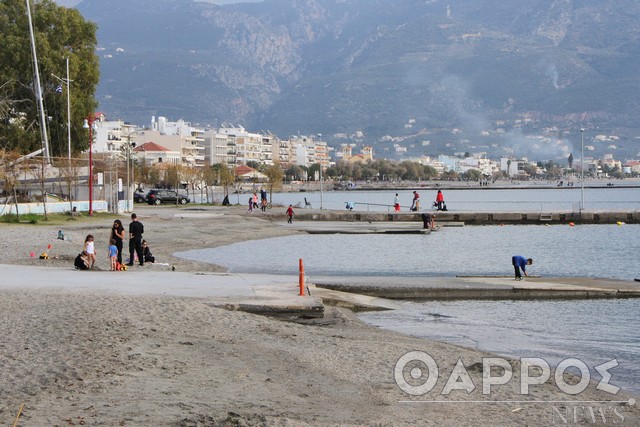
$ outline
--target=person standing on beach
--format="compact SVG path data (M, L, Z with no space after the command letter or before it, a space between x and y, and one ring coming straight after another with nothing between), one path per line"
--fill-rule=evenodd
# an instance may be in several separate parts
M525 258L522 256L512 256L512 265L514 266L515 274L515 280L523 280L523 278L520 269L521 269L523 274L528 277L526 270L526 265L532 265L533 261L531 258Z
M291 224L292 222L292 218L294 214L294 212L292 206L293 205L289 205L288 209L287 209L286 213L288 217L288 221L287 222Z
M125 230L122 223L118 218L114 222L111 232L110 241L111 239L115 240L115 245L117 249L117 262L122 265L122 259L123 241L125 237Z
M444 202L444 198L443 194L441 190L438 190L436 198L437 209L438 211L442 211L443 210Z
M118 263L117 258L118 254L118 250L116 246L116 242L115 239L111 239L110 244L108 248L109 257L111 266L110 271L117 271L118 269Z
M142 223L137 219L137 215L135 213L131 213L131 219L132 221L129 226L129 249L130 257L128 265L133 267L135 256L133 255L137 254L140 267L144 265L143 251L141 241L142 243L142 235L144 232L144 227Z
M248 206L248 213L252 213L253 212L254 200L252 196L249 197Z
M95 264L96 258L96 254L94 242L94 236L90 234L86 236L84 244L83 250L87 255L89 263L89 268L93 269Z
M413 198L411 208L410 210L413 211L419 211L420 198L419 193L416 192L418 191L413 191Z
M394 208L395 212L399 212L400 210L400 205L398 193L396 193L394 199Z

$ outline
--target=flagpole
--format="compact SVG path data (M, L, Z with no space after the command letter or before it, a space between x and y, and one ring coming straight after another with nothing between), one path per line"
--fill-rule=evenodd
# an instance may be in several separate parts
M47 164L51 164L48 139L42 93L37 58L35 42L35 38L32 20L30 4L30 0L26 0L29 28L30 32L31 44L34 66L36 90L36 94L39 110L41 132L43 149L44 149L44 156Z

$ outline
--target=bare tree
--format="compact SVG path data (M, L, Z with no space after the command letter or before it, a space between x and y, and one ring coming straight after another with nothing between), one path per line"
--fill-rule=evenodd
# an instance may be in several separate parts
M265 169L265 174L268 178L269 194L269 201L272 202L272 194L274 189L279 189L281 188L284 175L283 171L279 163L277 162Z
M4 186L5 193L11 195L16 208L16 216L19 222L19 215L17 193L16 189L19 181L20 169L18 161L20 155L16 152L8 152L3 149L0 153L0 177L4 182ZM7 197L5 203L5 208L11 198Z
M211 203L210 202L209 197L209 189L213 187L217 181L219 177L219 173L213 165L206 165L202 171L202 179L204 183L205 187L206 199L207 204ZM213 194L211 200L213 202Z
M38 159L34 159L34 162L29 165L28 164L29 168L33 173L37 179L40 186L40 191L41 193L44 212L44 220L48 220L47 204L46 185L46 172L47 174L46 166L47 166L45 157L43 156Z
M72 159L64 163L65 164L60 169L61 174L66 186L67 196L69 202L70 208L71 218L75 219L73 212L73 203L74 197L72 197L72 187L77 194L78 176L79 176L78 165L78 159Z

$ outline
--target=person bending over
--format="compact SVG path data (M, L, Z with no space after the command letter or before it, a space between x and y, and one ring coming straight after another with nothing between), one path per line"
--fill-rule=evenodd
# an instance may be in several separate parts
M526 276L528 276L526 269L526 265L532 265L533 261L531 258L525 258L522 256L512 256L512 265L514 266L515 276L515 280L523 280L521 272Z

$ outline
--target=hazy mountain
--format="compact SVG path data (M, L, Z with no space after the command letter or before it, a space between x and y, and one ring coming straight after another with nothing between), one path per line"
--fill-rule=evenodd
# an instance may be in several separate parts
M110 115L144 125L155 114L205 124L236 123L252 130L268 129L283 137L294 133L351 134L360 129L365 133L364 142L382 144L375 151L389 150L390 143L379 142L385 134L409 148L411 154L442 152L516 149L518 155L539 155L548 148L549 158L567 155L566 149L534 145L521 136L554 126L571 132L567 138L579 142L579 127L587 127L588 135L617 133L616 149L635 156L634 135L640 107L638 99L640 54L640 3L632 0L540 0L518 1L478 0L268 0L262 2L221 5L187 0L86 0L77 6L85 17L97 23L101 60L100 109Z

